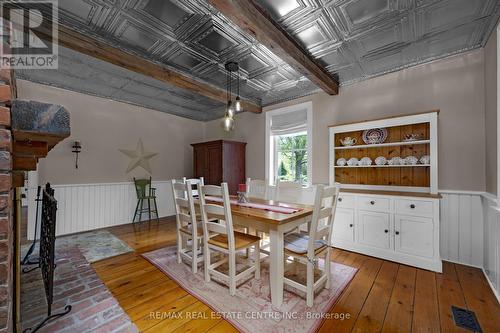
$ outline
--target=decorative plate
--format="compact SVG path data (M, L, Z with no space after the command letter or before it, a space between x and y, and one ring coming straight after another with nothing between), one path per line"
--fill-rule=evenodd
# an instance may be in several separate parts
M362 137L363 141L367 144L377 144L382 143L387 139L387 135L388 135L387 129L383 128L377 128L375 129L371 129L363 131Z

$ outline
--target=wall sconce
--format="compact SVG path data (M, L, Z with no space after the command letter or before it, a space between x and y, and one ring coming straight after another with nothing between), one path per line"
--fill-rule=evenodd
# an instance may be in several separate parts
M75 168L78 169L78 155L81 151L81 143L79 141L75 141L72 147L73 148L72 152L76 154L75 164Z

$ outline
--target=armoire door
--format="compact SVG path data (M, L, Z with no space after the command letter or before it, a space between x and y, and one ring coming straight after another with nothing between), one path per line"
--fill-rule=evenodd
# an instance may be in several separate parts
M215 144L213 145L206 145L207 152L207 156L208 174L207 176L208 180L205 184L220 185L222 181L222 146L219 144Z
M207 151L206 146L199 145L201 146L195 146L194 149L194 177L197 178L204 177L206 180L208 177Z

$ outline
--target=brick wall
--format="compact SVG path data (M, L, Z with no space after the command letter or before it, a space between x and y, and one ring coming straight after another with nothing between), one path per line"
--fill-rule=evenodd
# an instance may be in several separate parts
M10 125L10 98L9 94L10 88L10 70L0 69L0 333L12 331L13 327L12 311L13 279L13 208L12 171L11 151L12 147Z

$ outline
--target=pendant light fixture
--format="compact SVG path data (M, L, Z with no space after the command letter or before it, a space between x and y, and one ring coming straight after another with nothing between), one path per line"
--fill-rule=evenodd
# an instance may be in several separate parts
M241 100L239 94L239 67L238 63L230 61L225 64L225 68L227 72L226 80L226 94L227 102L225 114L222 120L221 124L224 130L228 132L234 128L234 117L235 113L243 111L242 110ZM236 73L237 81L237 96L233 104L232 99L232 89L233 73Z

